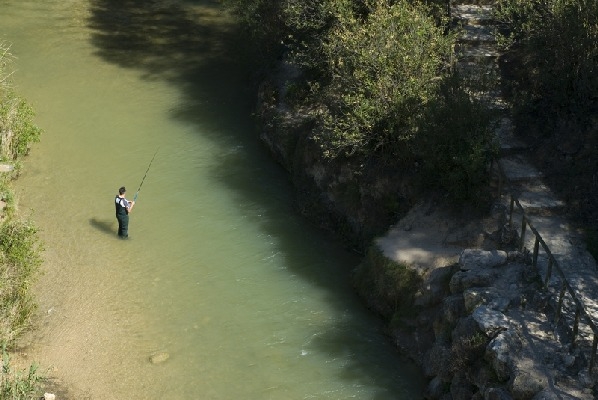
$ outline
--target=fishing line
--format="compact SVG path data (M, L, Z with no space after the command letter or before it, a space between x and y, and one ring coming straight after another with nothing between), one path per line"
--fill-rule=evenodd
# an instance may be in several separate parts
M149 171L157 153L158 153L159 148L158 148L155 153L150 162L143 178L141 182L137 191L134 196L133 201L136 201L137 198L145 179Z

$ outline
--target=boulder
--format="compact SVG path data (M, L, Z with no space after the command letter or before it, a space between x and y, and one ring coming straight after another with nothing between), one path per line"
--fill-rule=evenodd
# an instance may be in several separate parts
M518 338L512 331L508 330L498 334L494 339L492 339L486 348L485 358L489 363L496 374L498 380L501 382L507 381L511 375L511 366L513 363L510 355L511 353L515 354L521 346Z
M444 382L443 382L441 378L437 376L432 379L429 383L424 394L424 399L432 400L436 399L440 399L445 393L448 385Z
M472 314L472 318L476 321L481 331L485 333L489 337L495 336L496 333L508 329L510 325L509 321L506 316L502 313L482 305L476 308Z
M446 347L436 344L435 344L424 354L423 361L423 371L425 376L430 377L440 376L444 373L447 373L446 366L449 365L450 357L450 350Z
M512 395L515 400L526 400L531 399L546 387L548 382L546 376L542 376L538 374L525 371L517 370L513 378L510 382L510 390Z
M459 264L462 271L480 268L492 268L497 266L504 265L507 261L507 254L505 251L497 250L488 251L479 249L464 249L459 258Z
M450 292L454 294L462 292L467 289L474 287L487 287L491 285L495 282L498 276L498 271L491 269L486 269L482 268L478 269L465 271L459 271L452 276L449 284Z
M161 351L159 352L153 353L149 358L150 363L155 365L160 364L164 362L169 359L170 355L166 352L165 351Z

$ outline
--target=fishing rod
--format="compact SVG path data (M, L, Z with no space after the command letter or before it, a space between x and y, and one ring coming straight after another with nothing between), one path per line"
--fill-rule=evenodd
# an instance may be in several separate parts
M149 164L145 174L141 182L137 191L134 196L133 201L136 201L137 198L145 179L149 171L157 153L158 153L159 148L158 148L155 153Z

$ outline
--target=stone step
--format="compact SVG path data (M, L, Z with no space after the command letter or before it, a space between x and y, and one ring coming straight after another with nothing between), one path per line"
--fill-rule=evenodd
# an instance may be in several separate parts
M490 27L482 25L466 25L461 27L460 32L459 40L462 42L479 43L496 43L496 38L493 33L493 31Z
M451 8L451 14L452 18L472 24L488 24L493 22L493 14L492 16L493 6L490 4L483 5L473 4L454 4Z
M533 166L521 155L510 155L512 156L501 157L498 162L507 180L511 182L523 181L528 180L540 179L544 176L538 169Z
M498 90L484 90L480 91L474 90L469 91L469 93L472 98L478 100L484 104L489 108L493 110L499 110L504 111L508 110L509 106L506 100L502 96L501 92Z
M14 170L14 166L9 164L0 164L0 172L10 172Z
M471 0L451 0L450 3L452 9L452 7L465 6L470 6L472 5ZM490 7L497 1L495 0L475 0L475 6Z
M564 201L558 199L554 193L544 183L535 181L531 182L523 182L512 188L513 193L518 199L525 211L531 215L538 214L549 211L552 212L563 209L566 205Z
M497 82L497 70L491 65L471 65L467 63L460 63L456 63L455 70L463 81L465 85L470 87L482 84L491 84Z
M471 74L478 75L487 75L492 74L498 77L499 67L498 63L493 58L487 58L489 59L475 60L467 59L459 60L455 63L456 69L461 73L465 75ZM487 61L485 62L479 62L481 61Z
M492 42L488 42L470 43L465 42L457 44L455 52L458 58L461 59L467 58L472 59L480 59L491 58L495 59L499 57L500 53Z
M514 129L512 121L510 117L503 117L498 120L495 130L496 137L497 137L501 153L502 156L506 156L511 155L516 152L527 150L529 148L527 144L515 137L514 133Z

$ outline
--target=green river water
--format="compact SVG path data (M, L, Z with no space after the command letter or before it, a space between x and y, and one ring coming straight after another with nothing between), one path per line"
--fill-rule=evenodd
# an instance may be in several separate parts
M420 399L423 381L417 368L397 354L378 319L369 314L351 289L349 273L360 259L299 217L292 208L292 189L285 174L260 145L251 115L252 95L247 84L251 69L242 49L247 48L215 1L1 0L0 39L12 46L15 87L36 109L36 123L45 131L41 143L34 146L16 186L21 211L35 219L45 245L43 274L35 287L40 307L35 330L24 338L24 360L37 361L50 379L48 386L61 399L377 399ZM130 218L130 241L117 240L113 201L119 186L126 185L132 198L156 149L157 153ZM156 365L149 362L150 355L167 351L170 359Z

